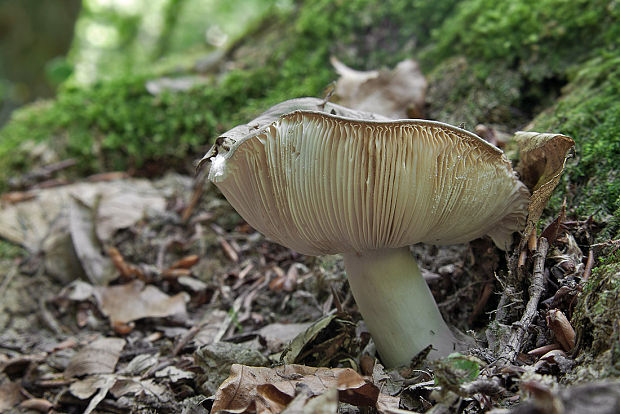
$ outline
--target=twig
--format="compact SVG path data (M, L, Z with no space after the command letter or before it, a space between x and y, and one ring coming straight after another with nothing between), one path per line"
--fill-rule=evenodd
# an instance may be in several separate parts
M521 319L517 322L513 323L511 335L506 344L498 359L499 364L509 364L514 362L525 341L525 336L533 320L537 313L538 304L544 289L544 265L549 245L547 240L541 236L537 247L537 251L534 255L534 262L532 280L529 290L529 294L530 298Z
M589 251L587 260L584 272L582 276L583 282L587 281L591 274L594 262L594 256L593 251L591 248Z

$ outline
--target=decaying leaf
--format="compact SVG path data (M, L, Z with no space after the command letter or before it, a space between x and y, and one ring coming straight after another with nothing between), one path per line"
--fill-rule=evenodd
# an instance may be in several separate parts
M37 252L48 235L54 233L68 233L68 221L69 203L73 198L77 198L88 207L93 208L97 199L99 200L96 213L97 237L105 239L117 230L129 226L150 213L156 214L165 211L165 199L159 190L147 180L139 179L126 179L100 182L85 182L52 188L33 190L29 193L29 197L20 202L0 206L0 236L23 247L32 252Z
M107 287L102 287L95 290L95 295L97 299L101 310L104 315L109 317L112 324L119 323L126 323L143 318L152 317L164 317L174 315L186 315L186 304L189 300L189 294L182 292L173 296L169 296L153 285L145 285L142 281L136 280L126 284Z
M559 182L569 151L574 145L574 141L569 137L559 134L552 134L520 131L515 134L514 140L519 144L520 160L517 169L521 180L529 189L532 193L528 213L527 223L522 240L521 249L534 229L553 191Z
M223 342L216 342L209 345L203 346L194 353L195 364L201 368L203 373L197 379L201 389L205 395L211 395L215 393L219 386L230 374L231 368L234 363L255 366L269 366L271 363L262 353L246 344L238 344Z
M87 376L86 378L73 382L70 386L69 391L76 397L82 399L87 399L93 396L98 391L101 389L109 390L113 386L116 381L116 376L113 374L99 374Z
M563 312L557 309L552 309L547 312L546 320L548 327L552 330L557 340L565 351L569 352L575 347L575 331L566 317Z
M306 330L295 337L288 348L284 350L281 359L283 362L288 364L301 363L313 366L330 366L332 361L336 364L342 360L347 359L349 355L355 355L359 344L356 339L355 329L355 325L346 314L333 314L324 317L315 322Z
M331 388L319 396L312 396L311 391L306 387L297 387L298 394L287 406L281 414L295 414L299 413L308 414L336 414L338 411L338 392L337 388Z
M72 358L64 373L67 378L84 375L114 372L115 367L121 352L125 345L126 341L121 338L99 338L85 347Z
M110 389L110 393L116 398L128 395L143 395L154 396L160 401L166 401L170 400L170 390L164 385L158 384L152 379L142 379L139 377L117 377L115 383Z
M174 366L169 366L160 370L155 373L155 377L159 378L164 377L168 378L172 383L182 380L187 380L195 378L195 373L188 371L183 370L178 368Z
M273 353L282 351L283 348L296 337L300 334L304 332L310 327L311 323L284 324L280 323L274 323L265 326L258 330L259 335L265 340L267 348Z
M319 396L334 388L338 389L338 396L339 400L355 406L376 407L381 395L379 389L354 371L348 368L316 368L299 365L286 365L273 368L253 367L237 364L233 364L230 377L223 382L216 393L212 411L225 410L233 410L240 413L245 412L280 413L293 401L300 391L307 397ZM392 403L386 404L398 409L398 404L394 407L394 399L386 398Z
M21 402L24 398L21 394L20 390L21 388L20 384L12 382L8 382L0 385L0 412L7 412Z
M77 199L72 199L69 203L69 226L71 237L76 254L90 282L96 285L105 285L116 277L116 272L112 261L107 257L102 254L102 247L99 240L96 236L94 211L89 207Z
M336 83L333 99L341 105L358 110L377 113L393 119L416 118L423 118L427 82L418 65L414 60L409 59L399 62L395 68L391 70L383 69L363 72L349 68L333 56L331 62L340 76Z
M94 297L101 312L109 318L112 326L128 323L143 318L150 318L173 316L186 316L186 304L189 300L189 295L183 291L171 297L152 285L147 285L138 279L125 284L110 286L93 286L85 282L77 281L68 286L59 294L59 298L64 298L74 301L84 301Z

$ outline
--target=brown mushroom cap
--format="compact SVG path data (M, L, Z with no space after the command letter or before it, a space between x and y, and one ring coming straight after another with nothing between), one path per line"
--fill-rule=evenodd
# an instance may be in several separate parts
M518 180L502 151L469 132L442 123L422 120L368 121L313 111L300 110L280 116L263 127L257 127L224 148L213 158L209 176L233 206L248 223L276 242L308 255L330 254L402 247L415 243L448 244L466 242L485 235L490 235L500 248L506 249L512 243L512 233L524 229L529 195L525 186Z

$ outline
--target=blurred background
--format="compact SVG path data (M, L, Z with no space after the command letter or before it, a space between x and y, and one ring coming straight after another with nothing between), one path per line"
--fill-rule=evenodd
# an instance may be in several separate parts
M174 61L174 53L181 51L193 50L199 55L222 46L242 33L246 26L262 16L272 6L287 7L287 1L264 0L67 0L0 0L0 126L7 122L12 109L37 99L51 97L60 84L69 79L78 84L92 84L98 80L115 77L131 71L139 72L164 56Z

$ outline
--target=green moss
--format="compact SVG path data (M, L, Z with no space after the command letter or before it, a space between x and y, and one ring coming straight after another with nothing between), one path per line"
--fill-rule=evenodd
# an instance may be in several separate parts
M19 246L15 244L9 242L2 239L0 239L0 260L14 259L21 256L25 255L25 250Z
M577 332L577 345L579 352L577 361L582 368L598 371L597 377L616 376L620 375L620 327L618 323L620 316L620 259L618 261L597 267L593 270L580 295L571 321ZM577 372L583 371L578 368Z
M620 29L617 23L620 13L620 8L617 2L606 0L578 0L569 2L562 0L523 0L498 3L492 0L469 0L460 2L457 8L433 34L434 43L423 55L423 63L432 66L453 55L465 55L472 62L478 63L480 72L489 71L497 61L507 64L525 74L528 79L539 80L562 73L576 62L584 61L597 48L613 48L620 35Z
M577 215L582 216L594 215L598 219L608 224L601 237L617 237L620 230L620 109L617 103L620 96L620 52L604 54L587 62L572 74L572 79L565 91L565 96L553 107L539 116L532 125L532 129L560 132L572 137L576 143L576 157L569 162L561 183L552 200L551 207L556 212L565 196L568 200L568 204Z
M478 123L493 124L499 124L509 128L516 128L527 120L526 114L519 109L523 84L523 80L520 74L502 65L497 66L486 77L480 77L476 74L475 69L463 56L445 60L429 74L429 89L427 95L427 102L429 106L428 114L430 118L456 125L464 123L466 128L473 129Z

